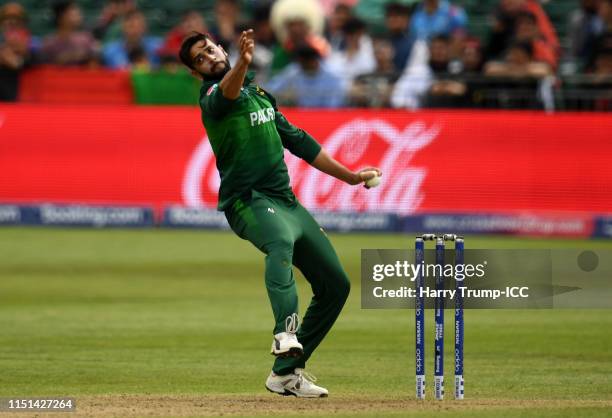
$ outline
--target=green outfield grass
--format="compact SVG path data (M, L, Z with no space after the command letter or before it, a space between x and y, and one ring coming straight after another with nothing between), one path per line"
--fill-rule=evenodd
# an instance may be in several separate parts
M4 228L0 230L0 396L73 396L88 408L88 415L138 415L138 409L160 404L159 414L164 415L163 405L177 403L176 414L197 416L219 412L239 415L298 414L353 416L606 416L612 407L612 311L575 310L491 311L466 311L465 362L466 402L452 401L452 329L446 345L447 398L443 403L433 401L430 385L426 403L414 402L414 313L409 310L360 310L359 270L361 248L405 248L414 245L410 235L335 235L331 238L353 283L351 296L341 319L309 363L309 369L330 392L329 400L286 399L265 393L264 382L273 361L268 351L271 340L272 316L264 286L262 254L230 233L169 230L124 230ZM505 237L466 237L467 248L612 248L611 241L589 241L522 239ZM300 275L301 307L309 300L309 286ZM428 347L432 350L433 327L427 327ZM119 409L133 401L136 411ZM208 411L197 407L198 401L210 407ZM426 359L430 374L433 358Z

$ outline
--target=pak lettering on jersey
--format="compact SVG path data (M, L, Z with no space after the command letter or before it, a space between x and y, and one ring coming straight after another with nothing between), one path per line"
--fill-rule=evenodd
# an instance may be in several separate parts
M274 121L275 117L275 112L273 108L269 107L270 108L261 109L256 112L252 112L249 114L251 125L252 126L260 125L269 122Z

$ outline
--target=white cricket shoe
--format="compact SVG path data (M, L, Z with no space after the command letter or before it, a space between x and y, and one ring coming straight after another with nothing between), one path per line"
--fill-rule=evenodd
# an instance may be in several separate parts
M299 326L299 317L295 313L286 318L286 331L274 335L274 337L271 349L271 354L275 356L283 358L288 357L299 357L303 355L303 345L297 340L296 333Z
M271 392L286 396L294 396L304 398L311 398L328 397L328 390L322 387L315 385L316 379L315 377L305 372L304 369L296 368L292 374L281 376L275 374L271 372L266 381L266 389Z

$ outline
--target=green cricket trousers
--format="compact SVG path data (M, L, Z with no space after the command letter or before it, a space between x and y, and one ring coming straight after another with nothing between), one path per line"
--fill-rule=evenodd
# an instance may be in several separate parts
M306 362L331 328L342 309L350 291L350 282L327 236L310 214L297 200L291 201L285 198L272 197L253 190L249 199L238 199L225 213L232 230L241 238L249 241L265 254L265 282L275 319L274 334L284 332L286 318L298 312L298 297L292 266L296 266L303 274L312 287L313 297L297 333L298 341L303 345L304 355L298 358L277 358L272 371L279 375L291 374L294 368L304 368Z

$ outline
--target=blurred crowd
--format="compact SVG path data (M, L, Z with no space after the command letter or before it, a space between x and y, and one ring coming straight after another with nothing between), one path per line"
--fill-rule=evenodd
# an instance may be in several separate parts
M491 13L490 31L486 37L475 37L468 28L469 11L448 0L390 1L384 3L383 26L374 28L371 22L355 13L359 0L295 0L259 1L217 0L211 9L184 10L179 23L162 37L149 34L147 19L136 0L107 0L95 22L85 26L82 10L78 1L55 1L51 3L54 28L52 32L40 37L31 35L27 10L17 2L5 2L0 8L0 99L15 99L19 72L30 67L40 65L104 67L115 69L180 71L177 55L182 39L192 32L208 32L228 52L232 63L236 58L235 42L239 33L246 28L254 28L257 45L253 63L259 82L275 95L282 104L309 107L330 107L353 106L415 108L426 106L469 106L473 98L473 85L487 79L541 80L562 73L588 74L596 81L600 79L607 82L612 74L612 0L576 0L575 9L568 17L565 43L560 41L553 25L538 0L499 0Z

